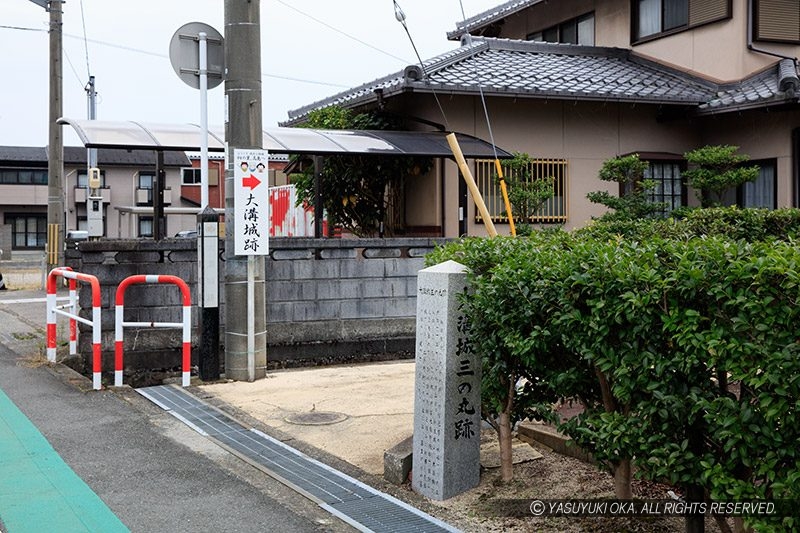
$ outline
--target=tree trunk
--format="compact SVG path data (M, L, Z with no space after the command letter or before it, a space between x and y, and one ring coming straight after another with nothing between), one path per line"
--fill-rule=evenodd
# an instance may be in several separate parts
M693 513L685 516L685 529L686 533L705 533L705 518L703 514L697 513ZM690 485L686 487L686 501L690 503L704 502L704 490L702 486L698 485Z
M500 448L501 472L501 478L503 482L510 482L513 478L513 462L511 417L509 412L505 411L499 414L498 425L499 444Z
M631 459L624 459L613 465L614 471L614 477L615 495L617 499L633 499L631 482L632 476Z

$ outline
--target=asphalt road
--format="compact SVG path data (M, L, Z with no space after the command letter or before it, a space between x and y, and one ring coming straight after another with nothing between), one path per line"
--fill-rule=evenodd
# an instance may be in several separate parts
M233 456L130 390L92 391L90 382L68 369L34 364L35 346L43 344L34 329L44 316L44 304L23 303L5 304L0 298L0 387L47 439L62 458L108 506L131 531L154 532L215 531L224 532L275 531L287 532L348 531L352 529L305 498Z

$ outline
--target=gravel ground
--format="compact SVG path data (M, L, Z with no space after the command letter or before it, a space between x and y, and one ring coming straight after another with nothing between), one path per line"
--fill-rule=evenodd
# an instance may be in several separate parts
M501 482L499 469L483 469L480 486L463 494L442 502L433 502L433 513L466 532L551 532L566 533L589 532L597 533L612 532L671 533L684 531L684 520L680 517L633 517L627 518L605 517L534 517L530 510L530 503L538 499L587 499L614 498L613 478L593 465L548 450L541 450L543 458L514 465L514 480L507 484ZM634 499L668 499L666 492L670 487L649 482L636 480L633 485ZM721 530L712 518L706 518L706 532L716 533Z

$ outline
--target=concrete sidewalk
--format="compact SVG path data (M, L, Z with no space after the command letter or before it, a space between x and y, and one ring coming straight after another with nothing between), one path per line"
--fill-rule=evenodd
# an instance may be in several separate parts
M383 455L385 451L413 434L414 373L415 365L413 359L404 361L295 369L270 372L265 379L254 382L234 382L203 385L202 390L239 409L265 424L341 459L371 474L379 476L383 475Z
M0 389L14 403L3 411L16 417L20 423L0 426L1 454L7 444L20 441L19 429L27 427L19 417L24 417L38 430L63 461L108 507L130 530L147 532L232 531L352 531L351 527L335 518L311 501L297 496L296 492L258 471L200 435L130 389L92 391L90 380L61 365L47 365L43 357L45 310L43 291L3 291L0 295ZM35 498L11 500L0 496L0 518L28 515L31 521L49 509ZM22 470L0 465L0 475L4 480L3 490L22 490L32 479ZM7 533L38 532L15 519L1 528ZM70 531L97 531L88 526ZM67 530L55 524L51 531ZM9 505L26 507L9 510Z

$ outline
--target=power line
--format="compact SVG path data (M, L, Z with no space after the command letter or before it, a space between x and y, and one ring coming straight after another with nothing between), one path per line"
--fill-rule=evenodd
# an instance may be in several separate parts
M327 82L310 80L272 74L262 74L262 77L267 78L271 78L289 81L305 83L346 89L350 88L350 86L338 84Z
M124 45L117 44L95 39L88 39L88 42L104 46L147 55L164 59L170 59L167 54L158 53ZM273 78L290 81L319 85L328 86L336 88L349 88L346 86L323 81L304 79L278 75L262 74L262 77ZM83 39L79 36L65 33L64 36L76 39Z
M423 75L423 79L427 78L428 76L423 62L408 28L406 22L406 17L402 9L396 0L393 0L393 4L396 20L401 23L411 43L413 49L418 60ZM433 86L431 85L431 90L444 120L446 129L450 130L446 114L443 107Z
M404 63L409 63L406 59L397 56L391 53L381 49L366 42L317 18L294 7L282 0L273 0L276 2L296 12L301 15L310 19L348 38L383 54L398 60Z
M63 51L62 49L65 59L66 57L67 62L71 68L72 71L78 81L78 82L83 88L83 83L78 73L67 52L65 48Z
M484 93L480 79L480 75L476 66L474 69L476 83L478 84L479 91L484 113L491 144L494 154L494 158L497 162L498 156L487 105ZM465 32L468 47L472 47L472 37L470 33ZM463 1L459 0L463 20L466 20L466 17L463 5ZM510 212L508 217L511 217Z
M25 31L42 32L48 32L48 30L46 29L35 28L25 27L14 26L4 25L0 25L0 29L9 29Z
M96 39L85 39L85 42L118 49L165 59L169 59L168 55L128 46L113 43ZM349 86L322 81L299 78L274 74L262 74L262 77L309 84L325 86L336 88L349 88ZM12 26L4 25L0 25L0 29L7 29L24 31L47 32L48 30L42 29ZM84 37L77 35L67 33L63 33L63 37L68 37L73 39L84 40Z
M91 71L89 61L88 47L86 25L84 11L83 0L80 0L80 6L82 26L83 30L84 44L85 55L87 70L87 76L91 79Z

